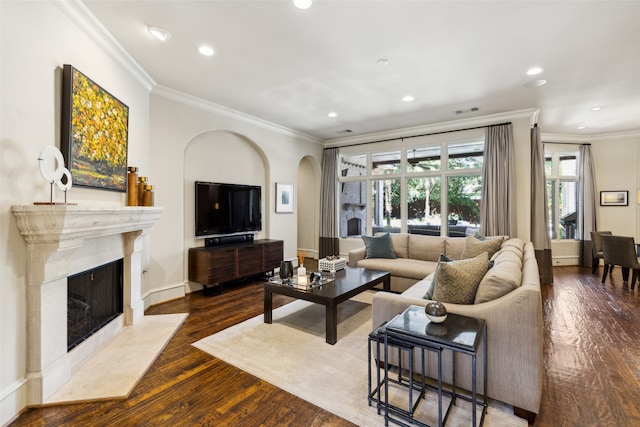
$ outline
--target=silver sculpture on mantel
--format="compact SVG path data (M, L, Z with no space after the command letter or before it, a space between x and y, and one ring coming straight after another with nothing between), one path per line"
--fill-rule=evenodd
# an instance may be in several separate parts
M52 145L47 145L42 150L38 158L40 170L43 177L50 185L50 202L35 202L35 204L56 204L53 200L53 188L54 182L64 193L64 204L67 204L67 192L72 186L72 178L69 170L65 167L63 155L59 149ZM51 160L55 160L55 170L50 169L51 164Z

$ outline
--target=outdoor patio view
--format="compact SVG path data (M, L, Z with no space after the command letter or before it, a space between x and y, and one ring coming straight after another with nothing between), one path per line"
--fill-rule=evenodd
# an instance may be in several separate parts
M484 142L469 143L410 149L342 157L340 165L340 210L341 214L340 237L360 236L367 233L368 220L373 234L386 231L394 233L405 232L418 234L460 236L472 235L479 231L480 225L481 178Z

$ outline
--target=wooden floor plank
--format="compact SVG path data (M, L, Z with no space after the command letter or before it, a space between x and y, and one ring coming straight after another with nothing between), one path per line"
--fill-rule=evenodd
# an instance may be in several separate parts
M205 353L190 345L195 341L262 313L262 286L258 282L226 287L222 295L204 297L201 292L190 294L185 298L151 307L146 314L189 312L188 318L126 400L101 402L28 409L10 425L15 426L109 425L164 426L352 426L348 422ZM640 290L633 291L623 285L620 270L614 271L613 279L601 284L600 277L590 274L590 270L577 267L555 267L554 272L554 285L543 285L544 339L544 358L545 368L541 411L536 420L535 426L640 426L640 299ZM286 296L274 295L274 308L290 301Z

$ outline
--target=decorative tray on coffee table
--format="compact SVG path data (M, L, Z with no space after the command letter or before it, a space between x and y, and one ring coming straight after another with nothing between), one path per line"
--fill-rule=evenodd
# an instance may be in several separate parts
M309 290L313 289L318 288L334 281L334 278L323 274L320 279L312 282L308 276L305 276L306 280L302 281L298 279L298 276L294 276L291 280L285 281L279 277L273 277L269 279L269 283L272 284L282 286L287 286L302 290Z

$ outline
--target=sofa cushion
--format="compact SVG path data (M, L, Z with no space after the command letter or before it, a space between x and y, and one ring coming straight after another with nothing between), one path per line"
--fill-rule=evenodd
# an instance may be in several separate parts
M390 235L392 248L398 258L408 258L408 233L391 233Z
M466 239L462 237L451 237L445 240L445 249L444 254L449 258L456 260L462 259L462 253L464 249L465 245Z
M436 269L434 283L433 300L444 302L459 304L474 304L477 289L480 282L487 271L488 267L488 255L485 251L474 258L450 261L440 261Z
M503 263L508 262L514 263L519 269L522 269L522 256L517 253L517 249L511 248L503 248L495 254L492 258L495 264L499 264Z
M427 261L437 262L440 255L445 253L445 242L448 237L438 236L409 235L408 252L408 256L413 259Z
M511 238L504 240L502 244L502 248L509 247L517 248L522 256L523 253L524 255L524 251L525 241L519 238Z
M501 297L509 293L519 287L522 280L522 269L516 263L508 262L497 263L496 259L496 264L487 272L480 282L475 297L474 303L477 304L484 302L491 301Z
M361 236L364 242L366 247L365 258L380 258L395 259L396 257L395 253L392 248L389 233L387 233L377 236Z
M465 246L461 255L462 259L474 258L485 251L490 259L501 247L503 241L503 237L489 238L482 240L472 236L470 236L465 239Z
M435 270L437 266L436 262L421 261L413 259L404 258L388 259L379 259L363 259L358 261L357 266L360 267L386 271L390 272L392 276L414 279L417 281L424 278Z

